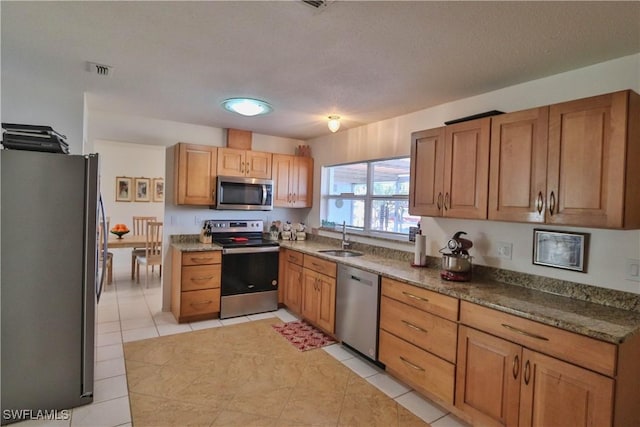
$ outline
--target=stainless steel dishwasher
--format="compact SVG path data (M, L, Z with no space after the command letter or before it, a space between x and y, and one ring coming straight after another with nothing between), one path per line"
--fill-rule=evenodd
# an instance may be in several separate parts
M336 312L336 337L349 347L354 349L373 360L377 362L378 350L378 325L380 288L378 275L355 268L338 264L337 271Z

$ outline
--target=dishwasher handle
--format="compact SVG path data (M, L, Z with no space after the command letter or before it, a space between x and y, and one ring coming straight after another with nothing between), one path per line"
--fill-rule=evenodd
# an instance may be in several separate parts
M365 285L369 286L373 286L373 282L370 280L365 279L352 275L350 277L351 279L362 283Z

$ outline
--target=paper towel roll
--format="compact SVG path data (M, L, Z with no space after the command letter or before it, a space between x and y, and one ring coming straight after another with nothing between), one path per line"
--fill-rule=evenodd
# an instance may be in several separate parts
M426 235L418 234L415 237L414 261L413 265L421 266L426 265Z

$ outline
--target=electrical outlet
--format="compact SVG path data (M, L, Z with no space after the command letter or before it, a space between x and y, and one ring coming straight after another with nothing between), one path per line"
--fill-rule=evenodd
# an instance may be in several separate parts
M636 259L627 259L625 267L626 276L625 274L627 280L636 281L640 282L640 260Z
M498 258L507 259L511 260L512 258L512 250L513 244L509 242L497 242L497 254Z

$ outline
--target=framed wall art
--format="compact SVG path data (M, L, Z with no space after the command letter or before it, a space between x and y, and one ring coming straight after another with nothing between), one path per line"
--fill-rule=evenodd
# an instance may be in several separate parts
M589 237L588 233L567 232L538 229L534 229L533 264L583 272L587 271L587 254Z
M152 180L152 200L155 202L163 202L164 200L164 182L163 178L156 178Z
M132 178L128 177L116 177L116 187L115 192L116 196L115 198L116 202L132 202Z
M150 178L135 178L135 202L150 202Z

